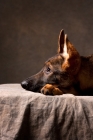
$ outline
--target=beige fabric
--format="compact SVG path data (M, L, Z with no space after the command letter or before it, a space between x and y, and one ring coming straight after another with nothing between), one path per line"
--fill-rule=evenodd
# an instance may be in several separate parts
M0 85L0 140L93 140L93 96L89 97L77 97L70 94L67 94L59 96L46 96L39 93L35 93L28 91L25 90L21 88L20 84L6 84L4 85Z

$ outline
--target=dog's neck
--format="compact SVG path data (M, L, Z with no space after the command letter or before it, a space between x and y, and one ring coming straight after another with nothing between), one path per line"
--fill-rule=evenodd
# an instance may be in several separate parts
M93 88L93 55L92 55L88 57L85 57L81 56L81 64L80 69L78 74L77 79L79 82L80 88L83 90L90 88Z

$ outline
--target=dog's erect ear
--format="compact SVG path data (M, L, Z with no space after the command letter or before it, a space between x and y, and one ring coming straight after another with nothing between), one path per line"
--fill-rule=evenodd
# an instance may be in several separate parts
M68 49L67 45L68 41L67 35L64 34L64 30L62 29L60 32L58 42L58 53L61 53L63 57L67 60L69 58Z
M63 52L64 42L64 32L63 28L60 32L58 40L58 53L62 53Z
M81 62L79 53L77 51L68 39L67 35L65 33L64 35L64 30L61 30L59 35L58 44L58 53L60 53L64 59L64 63L62 65L62 69L65 70L70 71L68 72L73 74L73 75L77 74L78 71L80 67L80 64Z

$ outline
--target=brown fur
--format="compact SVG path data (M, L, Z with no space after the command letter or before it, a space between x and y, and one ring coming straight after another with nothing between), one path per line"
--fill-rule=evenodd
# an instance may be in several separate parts
M30 77L21 83L22 87L28 90L36 92L40 92L46 95L60 95L68 93L71 93L75 95L93 95L93 55L86 57L80 56L78 52L74 47L70 41L68 39L67 35L64 34L64 30L61 30L59 35L58 44L58 54L51 58L47 61L46 60L44 68L40 71L40 72L35 75Z

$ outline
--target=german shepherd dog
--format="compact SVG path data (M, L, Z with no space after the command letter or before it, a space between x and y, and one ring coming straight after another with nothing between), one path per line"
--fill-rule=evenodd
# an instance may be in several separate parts
M40 72L35 75L32 76L23 81L21 84L24 89L35 92L39 92L45 95L60 95L68 93L70 93L74 95L93 95L93 55L87 57L81 56L79 54L72 44L68 39L67 34L64 34L64 30L61 30L59 35L58 44L58 53L54 56L45 62L44 66Z

